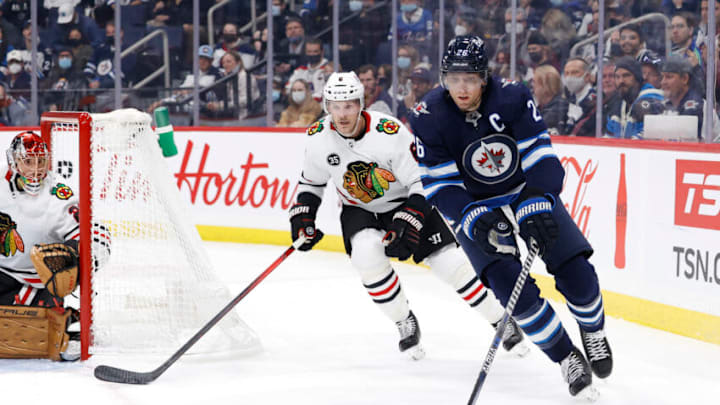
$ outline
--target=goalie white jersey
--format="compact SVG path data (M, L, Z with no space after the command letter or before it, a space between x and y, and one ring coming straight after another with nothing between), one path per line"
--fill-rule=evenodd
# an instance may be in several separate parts
M15 174L8 170L7 165L0 165L0 171L3 175L0 185L0 271L14 278L20 282L38 288L45 288L38 277L30 258L30 251L35 244L56 243L74 239L79 240L78 214L77 197L67 185L58 182L50 175L44 180L39 193L33 196L17 189Z
M365 131L355 138L345 138L334 129L329 116L324 117L308 128L307 133L303 171L299 182L298 193L309 192L321 198L325 185L331 180L343 204L356 206L375 213L387 212L401 205L410 194L422 194L423 190L420 178L420 173L414 153L414 138L408 129L396 119L388 115L371 111L361 111L365 121Z

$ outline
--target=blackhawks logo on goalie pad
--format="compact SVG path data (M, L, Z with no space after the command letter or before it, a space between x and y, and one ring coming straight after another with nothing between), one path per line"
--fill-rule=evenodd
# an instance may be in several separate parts
M14 256L17 251L24 252L24 242L16 230L17 226L10 216L4 213L0 212L0 254L6 257Z

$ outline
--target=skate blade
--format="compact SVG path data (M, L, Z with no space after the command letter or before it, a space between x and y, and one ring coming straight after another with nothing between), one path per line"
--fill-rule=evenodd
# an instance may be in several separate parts
M426 354L424 350L421 345L417 345L415 346L410 348L406 350L406 352L411 358L411 359L416 361L420 360L424 358Z
M508 351L511 354L519 358L525 357L530 351L530 348L526 345L524 341L522 341L518 343Z
M586 400L588 402L596 402L601 394L599 392L594 386L590 385L585 388L579 392L577 393L576 397Z

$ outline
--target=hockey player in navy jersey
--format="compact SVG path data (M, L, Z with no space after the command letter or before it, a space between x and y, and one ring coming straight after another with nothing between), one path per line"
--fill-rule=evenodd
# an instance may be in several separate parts
M539 296L539 289L531 276L527 279L513 313L515 319L529 337L551 360L560 364L563 377L568 383L571 395L595 396L597 392L592 386L592 371L599 379L609 376L612 369L612 356L604 330L604 308L596 272L588 260L593 250L566 210L559 196L563 183L564 171L552 148L547 129L528 89L520 84L488 76L488 62L483 41L478 36L459 36L450 42L442 60L441 73L442 86L431 91L416 107L410 122L416 137L416 148L423 174L422 179L426 197L449 220L458 240L470 259L476 271L505 306L521 268L512 228L518 229L520 237L527 243L532 238L538 242L542 259L555 279L556 287L567 299L570 311L578 322L585 352L591 362L575 347L549 302Z
M331 74L323 91L323 107L329 115L319 120L308 129L303 167L298 189L297 203L290 210L291 235L294 242L303 233L309 240L298 249L309 250L319 241L321 233L315 231L315 217L327 184L337 192L342 204L340 219L345 248L369 295L382 312L396 324L400 333L399 349L417 360L424 356L420 341L420 327L410 308L399 278L390 264L390 256L405 260L411 257L416 263L425 262L435 274L448 283L466 303L481 313L491 324L496 325L503 317L503 309L493 294L481 282L441 217L424 199L418 164L412 151L414 138L404 125L395 118L382 113L364 110L364 87L354 72ZM503 339L503 348L521 355L528 351L517 324L513 321L506 329Z

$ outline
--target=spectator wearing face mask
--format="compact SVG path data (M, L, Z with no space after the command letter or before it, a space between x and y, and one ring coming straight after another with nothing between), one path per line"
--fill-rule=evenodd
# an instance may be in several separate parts
M73 55L73 62L74 66L84 67L92 56L93 50L87 41L83 38L82 33L79 29L74 28L69 31L67 39L65 43L69 48Z
M567 99L569 103L568 110L568 118L566 124L566 134L574 136L595 136L596 92L591 83L591 67L583 58L572 58L565 63L562 81L568 95Z
M115 45L115 25L107 22L105 30L105 40L102 46L95 49L91 58L86 64L84 68L84 72L88 83L88 87L92 89L105 89L114 88L115 84L115 71L114 67ZM137 58L134 53L122 58L121 72L123 73L122 82L126 85L129 79L128 72L135 72L135 66L137 62ZM123 35L123 31L121 29L121 39Z
M415 47L409 44L405 44L398 47L397 60L397 68L398 72L397 76L398 80L396 89L390 81L388 92L391 97L395 97L399 103L402 103L404 98L411 92L411 85L410 76L414 67L420 62L419 52ZM392 79L392 69L388 72L385 72L387 78L391 81Z
M422 8L422 0L400 0L400 12L397 17L397 24L398 40L408 42L420 42L431 41L433 34L433 19L432 14L429 10ZM392 34L391 32L387 38L391 38Z
M288 81L288 87L297 80L301 79L310 85L312 96L319 103L322 99L322 89L324 88L327 77L334 71L332 62L327 59L323 56L323 42L319 39L309 39L305 44L305 62L294 70Z
M24 70L23 52L18 50L9 51L6 58L7 66L7 73L1 78L7 85L9 91L12 96L17 99L21 98L30 99L31 75Z
M530 66L531 62L528 52L528 42L527 17L525 9L519 7L516 11L516 23L514 31L516 32L517 60L519 65ZM511 34L513 30L512 19L512 8L505 9L504 18L504 33L498 40L497 49L502 50L510 50L511 46ZM494 61L497 63L497 52Z
M243 40L238 33L238 26L234 23L227 23L223 25L221 41L216 45L213 55L213 66L220 67L220 60L226 52L232 50L238 53L243 60L244 67L245 66L251 67L255 62L256 56L256 51L249 41Z
M530 59L530 65L526 75L526 81L531 82L534 76L533 69L538 66L547 64L553 66L557 72L559 69L559 63L552 52L548 42L544 36L539 31L533 31L528 38L528 55Z
M277 125L279 127L301 127L306 128L319 118L322 113L322 108L319 103L312 97L308 83L302 79L298 79L293 81L290 87L288 107L282 112L280 120Z
M85 82L83 71L83 66L74 64L74 58L71 49L67 47L59 48L57 60L49 75L41 84L41 88L47 92L45 97L41 98L47 110L53 111L60 110L69 111L77 109L77 101L80 97L80 90L84 88Z
M86 38L93 48L100 47L104 41L104 37L103 33L94 20L82 14L77 12L73 4L65 3L58 7L58 13L57 24L53 26L51 38L54 42L49 45L53 47L60 45L62 40L68 36L70 29L77 28L81 31L84 38Z
M298 18L289 18L285 26L286 38L278 42L274 42L276 55L277 64L274 69L278 73L288 77L290 73L302 63L302 58L305 48L305 31L302 20Z

